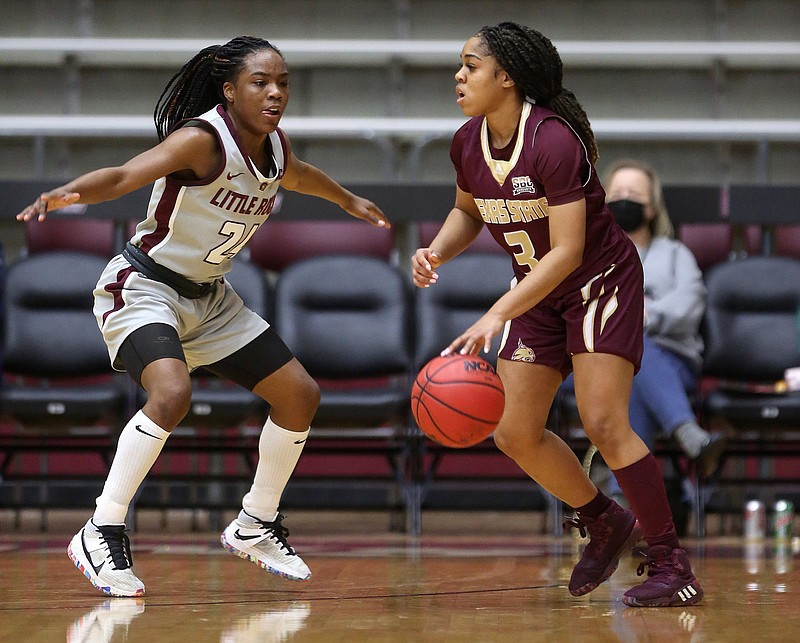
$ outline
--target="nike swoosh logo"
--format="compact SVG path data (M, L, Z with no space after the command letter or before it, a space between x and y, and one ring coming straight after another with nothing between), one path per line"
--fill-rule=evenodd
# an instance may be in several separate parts
M304 440L299 440L294 442L294 444L301 444L307 441L305 440L307 439L302 439Z
M243 172L235 173L228 172L227 175L227 180L231 180L245 173Z
M100 572L105 564L106 561L104 560L98 565L94 564L90 555L85 545L84 534L85 530L81 530L81 542L84 553L86 557L94 571L97 576Z
M135 430L148 436L158 440L162 440L163 439L146 431L142 429L141 425L135 425Z
M259 538L262 536L260 534L250 535L242 535L238 529L234 532L234 536L238 539L244 541Z

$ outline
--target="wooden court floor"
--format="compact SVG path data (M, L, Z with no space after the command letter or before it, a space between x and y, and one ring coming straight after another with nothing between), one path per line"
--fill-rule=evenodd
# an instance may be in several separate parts
M463 513L424 523L424 534L417 539L387 531L384 517L350 513L338 518L303 512L286 517L291 541L315 574L307 584L279 579L221 549L216 531L194 532L141 522L132 537L136 571L148 588L143 599L104 599L75 569L65 554L66 545L85 517L41 531L0 522L0 642L214 642L469 642L742 641L794 641L800 630L800 543L747 543L733 536L684 541L707 597L701 605L688 608L637 609L625 607L619 598L626 589L640 581L635 574L639 558L626 555L612 579L584 598L572 598L565 587L581 543L570 536L551 537L526 527L524 517L513 522L503 514Z

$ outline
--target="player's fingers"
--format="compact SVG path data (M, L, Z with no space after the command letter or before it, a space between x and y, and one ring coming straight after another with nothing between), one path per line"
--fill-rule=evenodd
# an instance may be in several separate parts
M16 219L20 221L25 221L29 220L32 215L33 211L32 206L28 206L22 211L16 215Z
M431 272L432 277L437 278L439 274L435 273L435 268L441 264L440 256L435 251L431 251L426 249L424 256L424 265L427 270Z
M428 277L416 274L412 275L414 285L421 288L426 288L430 286L432 282Z
M42 195L37 201L38 221L43 221L46 217L48 210L49 201L46 195Z
M460 346L464 343L463 336L459 336L447 347L441 352L441 355L444 356L450 355L456 352Z
M431 264L431 253L426 249L418 249L412 257L412 269L420 276L434 282L438 279L438 274L433 271L433 267Z
M388 228L391 228L391 223L381 210L373 204L371 204L367 207L366 212L367 220L377 226Z
M461 350L459 352L464 355L474 354L475 350L476 345L474 339L471 337L467 337L463 343Z

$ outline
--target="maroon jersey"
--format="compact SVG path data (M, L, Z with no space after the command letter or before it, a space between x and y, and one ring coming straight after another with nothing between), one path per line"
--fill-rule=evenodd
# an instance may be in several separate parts
M616 224L610 211L605 205L605 193L580 139L567 122L550 110L525 102L517 134L507 147L500 150L491 147L485 117L473 117L455 133L451 146L451 159L456 169L458 187L472 195L484 221L495 240L512 256L515 275L519 281L550 250L549 207L586 199L586 238L582 264L549 294L545 301L582 287L588 279L635 250L624 232Z

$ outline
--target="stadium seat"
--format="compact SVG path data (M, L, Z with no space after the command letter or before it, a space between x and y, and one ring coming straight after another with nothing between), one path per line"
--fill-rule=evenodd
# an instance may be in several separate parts
M380 258L350 255L328 256L300 260L286 267L279 276L276 287L275 328L321 389L321 401L305 452L327 451L386 456L392 472L391 484L395 494L401 496L406 530L411 528L413 491L407 478L409 396L411 364L411 318L408 280L395 268Z
M59 250L67 250L87 253L109 258L115 253L114 237L115 229L114 221L107 219L96 219L79 217L59 218L54 217L42 222L32 220L25 223L26 246L28 254L34 254Z
M758 459L762 469L758 478L742 481L754 485L774 485L781 482L774 472L764 468L777 458L800 456L800 444L795 433L800 422L800 392L786 390L784 379L786 369L800 366L800 351L798 344L797 312L800 306L800 259L773 257L751 257L719 265L707 275L708 305L702 333L706 344L703 372L705 377L703 408L706 424L728 431L731 437L723 459L752 457ZM720 483L731 478L722 471Z
M800 259L800 225L781 225L774 228L775 254L782 256L791 257L796 259Z
M14 429L0 437L0 450L3 455L0 471L7 482L13 479L11 468L15 457L27 451L40 453L40 478L47 479L52 456L59 452L92 452L101 456L104 466L109 465L112 446L126 408L126 392L122 375L112 372L108 354L92 312L92 291L106 263L104 259L90 254L68 251L38 253L9 265L6 282L6 320L3 338L4 367L3 384L0 388L0 409L4 417L11 420ZM38 502L43 507L48 506L47 485L42 485Z
M711 419L726 419L733 427L755 425L765 428L800 422L800 395L781 391L785 370L800 365L800 352L798 345L797 313L800 306L800 260L784 257L750 257L716 267L707 277L708 303L703 333L705 342L704 376L718 379L716 387L705 395L705 412Z
M106 262L101 258L83 253L59 251L24 258L9 266L6 282L6 322L4 335L5 385L0 394L2 401L2 410L26 424L51 424L59 420L65 423L88 422L121 410L121 389L105 377L112 374L108 354L92 312L92 292ZM80 385L81 380L101 376L104 381Z
M362 221L353 220L335 221L304 221L280 221L268 222L248 243L251 261L267 271L279 273L291 264L303 259L327 255L357 255L373 257L389 261L394 247L394 238L391 230L376 227Z
M457 257L440 268L438 281L431 288L415 289L416 336L414 364L416 372L428 361L437 355L484 313L509 289L513 275L511 259L506 254L470 252ZM500 336L494 339L490 353L483 355L495 365Z
M730 259L732 251L732 230L729 223L689 223L680 225L678 232L678 237L693 253L702 272L706 271L715 265Z

